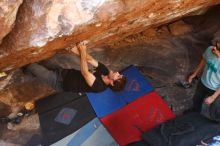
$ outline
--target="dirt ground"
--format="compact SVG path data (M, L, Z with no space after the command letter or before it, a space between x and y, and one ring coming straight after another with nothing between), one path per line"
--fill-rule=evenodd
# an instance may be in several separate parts
M126 43L118 42L117 46L113 48L109 47L97 48L92 49L92 55L97 59L114 69L119 70L131 64L136 65L144 75L153 85L155 89L162 97L173 111L178 115L182 114L183 111L189 109L192 105L192 97L196 86L196 82L191 89L182 89L174 84L180 80L184 80L188 73L192 71L198 63L204 50L210 45L214 34L219 29L218 25L220 20L216 14L220 12L220 7L217 7L204 16L193 16L183 19L187 24L193 26L193 30L187 34L174 36L169 34L163 34L165 37L158 36L152 40L148 39L136 39ZM30 139L33 134L40 134L40 126L37 113L29 117L25 117L22 122L18 125L11 126L11 131L7 127L8 125L0 125L0 145L24 145Z

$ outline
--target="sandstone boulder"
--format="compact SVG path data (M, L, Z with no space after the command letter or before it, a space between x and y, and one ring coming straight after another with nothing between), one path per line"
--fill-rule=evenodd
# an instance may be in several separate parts
M0 117L8 116L10 114L11 110L10 106L5 104L2 102L0 102Z
M169 29L172 35L178 36L179 35L183 35L192 31L193 30L192 26L185 23L185 22L181 20L176 22L175 22L169 25Z
M135 34L153 26L158 26L178 19L195 11L197 11L208 7L220 3L220 0L193 0L195 1L187 0L169 0L171 1L163 0L159 1L155 0L148 1L140 0L79 0L25 0L20 8L16 21L16 25L10 34L2 43L0 47L0 70L3 71L11 70L22 66L26 64L45 59L53 55L59 50L79 41L85 40L90 48L96 46L103 46L115 41L120 40L132 34Z
M213 45L215 45L217 40L220 41L220 30L218 31L214 34L214 36L212 42Z
M0 3L0 44L2 40L9 32L10 32L14 25L14 23L16 19L17 12L20 5L22 4L23 0L1 0Z

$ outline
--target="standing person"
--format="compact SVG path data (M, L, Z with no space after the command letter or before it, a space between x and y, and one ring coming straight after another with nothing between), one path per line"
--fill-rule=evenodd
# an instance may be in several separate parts
M193 98L193 110L199 112L201 111L203 101L208 105L212 104L218 97L219 99L220 91L220 40L216 41L216 44L217 45L208 47L203 55L201 60L199 64L192 74L189 76L188 81L191 85L193 79L199 74L202 73L201 79L198 84L197 87L196 92Z
M98 61L88 54L87 53L87 49L85 45L79 42L76 46L68 50L72 53L79 55L80 59L80 70L72 69L63 69L58 71L50 70L49 70L43 66L36 63L31 64L27 66L27 71L31 72L32 74L44 82L45 82L57 91L62 91L83 92L100 92L104 91L107 87L109 87L114 91L121 91L125 87L126 81L126 77L118 73L108 69L105 65ZM95 72L93 73L89 71L87 62L91 64L95 69Z

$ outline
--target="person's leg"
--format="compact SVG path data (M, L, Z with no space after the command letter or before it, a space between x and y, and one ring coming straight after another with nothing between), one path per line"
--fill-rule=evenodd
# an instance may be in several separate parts
M202 104L205 97L206 99L206 97L211 95L212 94L212 90L209 89L203 85L201 81L200 80L197 86L196 91L196 92L193 97L193 110L197 112L201 112Z
M220 97L219 95L211 105L210 108L210 115L211 119L216 121L219 122L220 122Z
M58 80L58 73L54 71L49 70L43 66L36 63L35 63L28 65L26 69L29 72L39 79L43 82L44 82L50 86L54 89L58 91L60 91L60 87L59 83L60 83Z

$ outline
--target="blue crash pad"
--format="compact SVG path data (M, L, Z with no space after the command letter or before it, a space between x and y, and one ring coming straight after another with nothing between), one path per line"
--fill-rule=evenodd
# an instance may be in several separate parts
M139 72L137 68L133 66L130 66L121 72L121 73L127 77L127 82L124 90L120 92L114 92L110 89L108 89L100 93L86 93L92 106L95 111L97 116L101 118L119 109L127 104L144 95L147 93L151 92L153 89L152 85L148 82L144 76Z
M53 144L52 146L59 146L63 145L68 146L118 146L118 145L108 132L101 123L98 118L94 118L94 119L81 128L77 131L65 138Z

